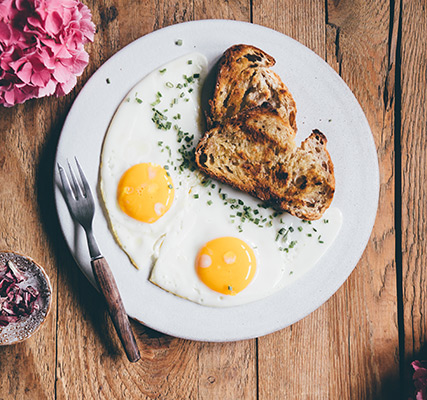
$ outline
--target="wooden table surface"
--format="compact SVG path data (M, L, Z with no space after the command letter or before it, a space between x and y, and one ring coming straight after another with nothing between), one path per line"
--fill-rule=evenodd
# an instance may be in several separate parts
M65 97L33 100L9 109L0 107L0 248L28 254L44 266L52 281L54 292L52 310L43 328L24 343L0 348L0 399L395 399L413 397L410 361L425 358L427 327L425 258L427 251L426 167L427 81L427 0L185 0L178 2L170 0L86 0L98 30L94 42L86 46L91 60L74 90ZM63 122L74 99L83 85L102 63L124 46L143 35L171 24L206 18L234 19L264 25L295 38L321 56L339 73L358 99L369 121L377 147L380 170L380 201L375 225L364 255L349 278L330 300L310 315L292 326L262 338L231 343L202 343L173 338L132 323L143 358L136 365L127 362L100 297L76 266L62 238L53 200L52 177L55 151Z

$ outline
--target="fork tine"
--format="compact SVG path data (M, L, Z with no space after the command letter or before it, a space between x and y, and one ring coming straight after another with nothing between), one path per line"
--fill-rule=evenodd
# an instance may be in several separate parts
M75 157L75 161L80 175L82 186L83 184L83 189L85 197L91 197L91 192L90 187L88 183L87 179L78 161L77 157Z
M67 161L69 170L71 178L72 183L71 184L76 200L77 200L81 197L85 197L81 189L81 187L77 181L76 177L74 173L68 160Z
M70 200L75 198L74 194L67 176L62 166L58 163L57 164L62 184L63 189L65 193L65 199L67 203L68 205L70 201Z

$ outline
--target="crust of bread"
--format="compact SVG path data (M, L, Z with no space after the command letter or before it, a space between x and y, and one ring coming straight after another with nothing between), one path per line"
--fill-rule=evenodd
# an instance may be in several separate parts
M292 128L296 131L296 104L288 89L277 74L270 69L275 63L274 58L260 49L249 45L240 44L231 47L225 51L219 62L216 83L213 97L210 101L210 112L207 116L208 128L224 124L226 120L235 116L242 111L265 104L269 104L276 109L281 117L288 120Z
M298 147L295 143L295 133L288 120L283 118L277 110L268 105L264 105L241 112L223 124L211 128L200 141L196 149L196 163L203 172L215 179L253 195L271 204L276 208L306 220L318 220L331 203L335 188L333 164L326 148L327 138L317 129Z

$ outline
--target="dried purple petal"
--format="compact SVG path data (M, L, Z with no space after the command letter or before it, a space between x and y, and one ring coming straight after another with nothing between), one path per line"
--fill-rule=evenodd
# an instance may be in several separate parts
M36 302L39 296L39 291L31 286L24 288L19 286L18 283L24 283L25 277L19 270L16 265L9 261L7 267L1 266L0 271L0 326L6 326L11 323L16 322L22 317L26 317L39 308L38 304Z
M25 279L24 275L20 272L18 267L10 260L7 263L7 265L12 272L16 279L18 283L24 280L26 280Z
M8 267L4 264L0 264L0 275L2 275L6 273Z
M12 316L0 315L0 326L6 326L10 323L16 322L18 321L18 317L16 316Z
M416 400L427 400L427 372L426 363L416 360L411 364L414 369L413 380L416 391Z
M37 297L39 295L39 291L31 286L27 286L26 290L32 295L30 296Z

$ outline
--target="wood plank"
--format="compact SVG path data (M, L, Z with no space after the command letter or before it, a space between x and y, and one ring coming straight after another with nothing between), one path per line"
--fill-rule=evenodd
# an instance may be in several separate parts
M328 1L328 18L327 33L328 49L327 58L340 74L352 90L364 110L372 131L377 148L380 171L380 193L379 206L375 225L370 240L362 258L345 287L349 292L349 334L348 338L349 370L349 390L352 398L390 399L399 397L399 336L398 332L395 251L396 234L392 217L395 211L394 198L395 183L394 174L395 86L394 80L396 57L395 51L397 32L399 11L399 3L390 11L390 1L344 1L340 2Z
M402 22L401 85L402 89L401 138L401 155L402 159L401 184L402 201L401 206L402 219L401 223L402 231L402 270L404 341L405 352L402 365L404 372L406 396L413 396L414 389L411 378L413 371L409 364L415 359L427 360L426 344L427 340L426 299L427 276L425 262L425 256L427 248L427 240L426 236L427 228L427 149L426 140L427 106L427 79L426 75L427 63L427 44L425 39L427 34L427 5L425 1L413 1L403 0L402 5Z
M1 167L0 182L0 249L14 251L29 256L43 266L50 278L55 292L57 285L56 265L53 256L53 246L48 237L48 232L51 226L49 221L42 222L39 216L45 214L53 202L50 180L51 172L47 169L44 161L45 155L45 141L50 136L49 127L58 123L56 115L61 112L60 104L54 105L47 99L29 101L23 105L19 105L8 109L0 106L0 163ZM10 346L0 347L0 399L16 399L53 398L54 392L55 373L54 369L56 352L55 344L56 326L56 293L54 292L51 312L42 328L33 337L22 343Z
M105 312L98 312L104 309L101 299L72 262L68 253L61 258L58 340L57 397L66 399L83 398L136 398L140 399L163 398L179 399L254 398L256 394L256 356L255 341L249 341L226 344L200 343L177 339L156 332L137 324L133 324L142 358L136 365L129 365L122 351L111 324ZM225 2L220 8L210 3L196 2L194 6L192 2L150 1L114 2L110 1L98 6L96 2L91 3L95 21L100 30L90 48L91 64L83 80L119 49L142 35L165 26L191 19L195 14L198 18L213 17L220 11L247 20L249 16L249 2ZM238 14L241 9L246 10L246 15ZM107 20L101 22L103 15Z
M291 327L259 340L259 385L260 399L270 397L319 399L330 398L376 398L392 398L398 387L398 335L396 309L396 282L394 258L394 229L392 220L394 195L393 161L394 103L384 104L384 85L388 71L389 1L327 1L327 8L319 2L272 1L254 1L254 22L272 27L295 38L326 59L341 75L356 95L367 115L378 149L381 174L380 206L374 231L364 255L350 278L328 302L309 316ZM279 369L285 364L293 367ZM285 349L277 354L276 348Z
M197 360L198 343L178 339L157 333L136 323L132 323L142 358L137 364L133 365L127 361L105 309L103 301L79 271L68 253L62 260L63 267L59 277L60 290L59 301L58 342L57 397L69 399L92 398L127 398L150 399L154 397L186 398L191 399L197 398L196 373L198 367ZM191 15L191 2L183 2L175 7L166 2L123 1L119 3L110 1L99 5L95 2L89 3L98 32L95 41L88 49L91 57L90 67L83 80L119 49L140 36L167 25L185 20Z
M249 400L257 398L256 363L256 340L247 340L231 343L203 343L199 350L198 356L199 362L199 395L201 399L214 400L221 398L228 399L245 399ZM195 0L194 19L205 19L209 18L216 19L222 18L227 19L234 19L250 22L250 2L242 0L229 1L223 0L216 2L201 0Z

